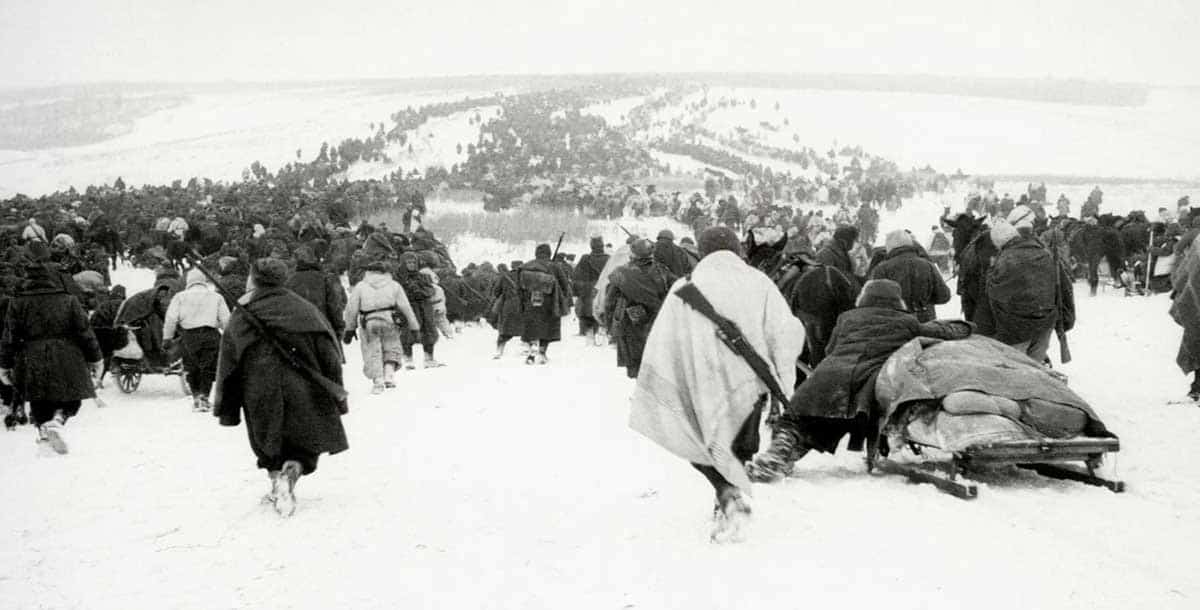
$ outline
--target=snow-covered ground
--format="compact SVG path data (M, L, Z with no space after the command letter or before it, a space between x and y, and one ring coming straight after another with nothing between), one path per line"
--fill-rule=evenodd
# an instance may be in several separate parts
M90 184L110 184L119 176L128 184L169 184L172 180L196 177L218 180L241 180L242 171L257 159L273 171L295 159L298 148L304 161L314 160L323 141L335 146L347 137L368 138L372 133L369 124L391 124L390 114L402 109L478 95L468 91L436 91L380 94L333 86L307 89L255 90L196 95L192 101L176 108L159 112L137 121L132 133L93 145L30 152L0 150L0 198L19 193L35 196L74 186L81 191Z
M777 485L754 487L754 527L743 545L715 546L706 541L712 490L690 467L632 432L626 424L632 382L615 365L615 353L572 336L552 347L550 367L525 367L513 348L503 361L492 361L493 330L473 327L437 348L448 368L404 372L398 390L371 397L355 344L347 352L349 452L323 458L317 474L300 481L298 514L283 521L258 500L267 489L266 475L255 469L243 429L220 428L210 416L192 413L175 379L148 377L132 396L110 387L101 393L105 408L88 404L67 427L72 454L39 458L30 428L0 435L0 481L9 515L0 533L0 607L7 608L732 608L791 608L810 606L929 608L1194 608L1200 598L1200 579L1192 559L1200 534L1200 464L1189 455L1200 432L1200 408L1167 404L1187 388L1172 361L1180 332L1166 315L1166 297L1124 298L1113 291L1079 299L1079 323L1071 338L1075 361L1061 368L1123 441L1110 466L1130 487L1124 495L1013 471L983 476L980 499L968 503L892 477L866 475L858 453L806 457L793 477ZM149 273L124 271L115 279L135 289L149 285Z
M903 168L931 166L949 174L959 168L968 173L1013 174L1061 174L1155 178L1200 179L1195 152L1200 143L1200 120L1193 111L1200 93L1190 90L1155 90L1143 107L1087 106L939 95L884 92L804 91L777 89L739 89L715 88L708 93L710 101L729 96L748 103L734 108L719 109L707 116L706 125L721 135L740 126L763 132L772 146L793 147L792 134L799 134L801 144L823 151L831 146L860 145L870 152L895 161ZM785 117L790 124L776 131L760 130L762 120L780 127ZM747 106L750 99L756 100L756 110Z
M1070 339L1076 361L1060 367L1123 442L1108 467L1129 484L1125 495L1008 470L982 476L980 499L967 503L893 477L866 475L859 453L805 457L795 476L778 485L754 487L754 527L743 545L713 546L707 540L712 490L692 468L630 431L626 424L631 386L611 349L588 347L576 336L552 347L550 367L525 367L516 353L493 362L493 330L475 327L438 347L447 368L402 373L399 390L371 397L355 344L347 352L349 452L323 459L318 473L300 482L300 511L286 522L257 502L268 487L240 429L220 428L211 417L192 413L176 379L147 377L134 395L103 389L103 409L89 403L67 427L70 456L39 457L29 428L0 434L0 484L8 517L0 534L0 608L652 608L791 608L827 604L900 608L1193 608L1200 604L1200 578L1192 558L1200 537L1200 463L1190 457L1200 431L1200 408L1170 404L1188 385L1172 362L1181 332L1168 318L1166 297L1124 298L1112 290L1090 299L1080 284L1079 322ZM131 135L103 146L44 153L0 166L0 196L13 175L57 186L124 178L135 183L240 170L254 160L314 155L319 142L364 133L366 124L414 101L392 99L347 110L345 100L331 101L314 115L278 98L197 110L191 139ZM803 144L823 149L828 132L876 153L953 150L966 140L956 134L944 147L910 121L915 141L870 117L890 111L867 94L820 94L846 103L838 115L867 117L837 122L798 106L788 115ZM1072 154L1022 147L1032 130L1053 138L1052 124L1016 129L1011 148L978 145L970 155L1025 163L1041 172L1065 171L1078 162L1090 174L1108 170L1108 160L1085 164ZM942 199L931 194L881 218L881 231L907 227L923 238L941 210ZM528 259L533 246L465 238L450 245L456 261ZM1174 156L1193 130L1157 132L1133 150L1175 176ZM414 152L444 159L466 121L460 115L434 126L435 142ZM1130 186L1130 193L1106 190L1106 207L1137 197L1154 201L1168 195ZM1106 122L1089 110L1062 109L1072 130ZM763 116L739 119L740 124L781 123L765 93L757 101ZM114 279L135 290L150 285L149 272L124 270ZM645 236L672 225L654 220L626 227ZM955 164L934 154L914 161L952 171ZM624 234L612 224L595 227L617 245ZM963 161L964 170L1001 172L1000 168ZM587 244L571 242L564 250L584 253ZM176 133L178 128L160 124L153 133Z

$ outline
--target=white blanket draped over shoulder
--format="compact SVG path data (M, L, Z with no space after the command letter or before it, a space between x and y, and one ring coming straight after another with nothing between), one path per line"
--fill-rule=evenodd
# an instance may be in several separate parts
M750 484L743 466L732 454L732 443L756 402L768 389L745 361L717 338L714 324L673 294L687 281L676 282L658 315L647 342L632 402L630 424L632 428L681 458L697 464L714 466L729 482L749 492ZM718 313L734 322L741 329L749 344L768 362L785 392L790 392L796 377L795 365L805 343L804 329L770 279L730 252L720 251L705 257L693 271L692 281Z

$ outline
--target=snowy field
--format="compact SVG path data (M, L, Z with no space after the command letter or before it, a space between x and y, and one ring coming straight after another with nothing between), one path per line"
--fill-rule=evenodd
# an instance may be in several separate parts
M1124 298L1114 289L1092 299L1077 285L1079 323L1070 338L1075 361L1060 368L1123 442L1106 468L1129 485L1124 495L1011 470L980 475L980 498L968 503L894 477L866 475L860 453L807 457L783 484L754 487L755 523L744 544L714 547L708 541L712 489L691 467L633 433L626 424L631 386L611 349L585 346L569 318L548 367L525 367L513 346L504 361L492 361L494 330L474 327L438 347L446 368L402 373L399 390L371 397L355 344L347 350L349 452L323 458L318 472L299 484L300 510L286 522L258 500L268 489L266 474L256 469L243 429L220 428L211 416L193 413L175 378L147 377L136 394L124 395L111 385L65 429L73 451L67 457L39 457L31 428L0 434L0 484L9 516L0 532L0 609L314 608L786 609L825 604L929 609L1104 608L1200 608L1200 578L1192 558L1200 536L1200 463L1190 457L1200 431L1200 408L1171 404L1188 386L1173 362L1181 331L1167 316L1167 297ZM755 116L711 115L709 127L790 120L776 145L791 146L791 132L819 150L834 137L908 164L977 172L1080 172L1149 177L1195 177L1195 168L1178 160L1196 149L1195 116L1182 116L1180 101L1155 97L1146 109L1027 108L1020 102L923 100L950 105L929 111L945 118L961 105L963 116L931 132L904 93L885 100L862 94L772 92L781 99L781 114L763 92ZM235 178L256 157L272 168L301 152L311 159L322 141L357 135L398 107L463 96L362 99L347 106L345 95L201 102L147 118L130 135L97 146L0 157L0 196L102 181L159 182L195 175ZM453 145L479 132L462 113L430 124L401 166L460 159ZM880 232L907 227L924 239L944 203L961 208L961 196L927 196L881 218ZM528 259L534 246L477 238L450 244L456 261ZM1189 189L1138 185L1106 191L1106 211L1158 202L1169 207ZM114 278L134 291L150 285L150 273L123 270ZM596 226L613 244L624 241L619 227ZM1003 149L987 143L1010 126L1012 138ZM625 226L652 235L667 220ZM591 110L622 115L623 102ZM830 121L821 107L857 120ZM564 251L586 252L586 243L568 243ZM946 317L958 312L953 302L939 310Z
M739 127L757 127L764 120L780 128L776 131L762 130L771 146L794 147L793 134L799 134L801 143L823 152L831 146L863 146L865 150L895 161L901 168L932 166L940 171L997 174L1045 174L1200 179L1195 152L1200 143L1200 121L1193 109L1200 100L1200 90L1154 90L1146 104L1138 107L1089 106L927 94L715 88L709 92L710 101L724 97L756 101L756 110L745 104L711 113L705 126L725 136Z
M132 133L93 145L28 152L0 150L0 197L9 197L17 193L37 196L74 186L81 191L90 184L110 184L119 176L129 185L162 184L196 177L230 181L241 179L242 171L257 159L273 171L295 159L298 148L304 161L314 160L323 141L335 146L347 137L368 138L371 134L370 123L393 125L389 115L401 109L477 96L480 92L460 91L437 91L379 94L346 87L330 86L307 89L253 90L198 95L182 106L153 114L136 122Z
M176 379L147 377L133 396L110 387L101 393L104 409L88 403L67 429L71 455L38 457L31 428L0 435L0 481L9 511L0 535L0 608L199 608L714 608L881 607L896 608L1196 608L1200 583L1192 558L1200 533L1200 463L1190 457L1200 431L1200 408L1167 404L1187 389L1172 361L1180 332L1166 315L1166 297L1124 298L1112 291L1079 299L1079 324L1070 337L1076 360L1061 368L1122 440L1122 450L1108 466L1129 484L1125 495L1008 470L981 476L980 498L968 503L894 477L866 475L859 453L806 457L788 481L754 488L754 523L747 542L725 547L708 543L711 488L689 467L626 427L631 386L609 348L593 348L574 335L552 348L550 367L525 367L514 350L501 362L491 360L494 331L475 327L438 347L446 368L401 373L398 390L371 397L355 343L347 352L349 452L323 458L317 473L300 481L298 514L284 521L258 499L268 490L265 472L257 471L242 428L220 428L210 415L192 413ZM136 289L149 285L149 273L125 271L117 279Z

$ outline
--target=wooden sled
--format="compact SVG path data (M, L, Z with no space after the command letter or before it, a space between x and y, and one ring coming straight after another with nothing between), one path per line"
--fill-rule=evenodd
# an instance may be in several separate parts
M885 473L904 476L914 483L929 483L946 493L962 499L978 498L978 486L963 477L970 467L977 466L1012 465L1033 471L1045 477L1075 481L1094 486L1104 487L1116 493L1125 492L1125 482L1101 477L1096 472L1105 454L1119 451L1119 440L1115 438L1076 438L1065 440L1019 440L983 443L952 453L949 460L933 460L915 463L900 463L884 458L868 458L868 471L875 469ZM921 454L921 445L910 445L915 453ZM1081 468L1071 463L1082 463Z

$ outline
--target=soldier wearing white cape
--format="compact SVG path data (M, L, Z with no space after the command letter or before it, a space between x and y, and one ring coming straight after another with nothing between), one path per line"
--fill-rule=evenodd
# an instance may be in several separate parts
M769 366L785 393L795 386L797 360L805 343L804 329L770 279L744 262L738 237L727 227L712 227L700 235L699 248L702 259L690 277L676 282L658 315L648 339L632 403L630 427L692 464L715 486L717 504L712 539L717 542L740 540L743 528L751 513L747 499L751 486L743 465L756 450L745 441L757 435L758 421L748 421L770 391L744 360L717 337L715 324L675 295L690 280L720 315L738 325L747 342Z

